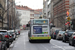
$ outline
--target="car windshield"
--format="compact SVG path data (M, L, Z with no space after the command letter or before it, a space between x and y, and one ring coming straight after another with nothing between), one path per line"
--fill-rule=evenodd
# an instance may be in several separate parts
M7 33L10 35L10 32Z
M56 34L61 30L56 30L55 32Z
M65 31L60 31L60 35L61 34L65 33Z
M74 33L73 35L75 35Z
M0 36L0 41L1 39L1 34Z
M13 34L15 32L9 32Z
M0 31L0 33L6 35L8 33L5 31Z
M67 32L70 33L74 33L74 31L70 31L72 32Z
M71 35L75 32L73 31L69 31L67 34L70 36Z

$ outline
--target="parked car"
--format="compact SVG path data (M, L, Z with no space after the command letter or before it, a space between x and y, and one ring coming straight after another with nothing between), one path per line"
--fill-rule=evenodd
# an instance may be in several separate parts
M69 38L69 45L70 45L74 46L75 42L75 31Z
M20 35L20 30L15 30L16 35Z
M71 34L75 32L75 31L71 30L66 31L64 34L63 32L63 37L62 41L64 42L69 41L69 36L70 38Z
M53 39L56 39L57 35L58 34L60 30L56 29L54 33L53 34Z
M59 32L56 37L56 39L63 39L63 33L65 33L65 31L59 31Z
M15 41L16 37L16 32L15 34L14 30L8 30L11 32L13 40L14 39Z
M13 42L13 38L11 32L12 31L7 31L7 32L9 36L9 42L13 43L11 42Z
M51 32L51 36L52 38L56 38L56 36L60 29L61 31L61 28L52 27Z
M7 32L7 30L0 30L0 34L1 34L5 37L6 43L7 48L9 48L10 44L9 40L9 36Z
M1 33L0 35L0 50L7 50L6 42L5 38Z
M20 30L18 30L19 36L20 34Z

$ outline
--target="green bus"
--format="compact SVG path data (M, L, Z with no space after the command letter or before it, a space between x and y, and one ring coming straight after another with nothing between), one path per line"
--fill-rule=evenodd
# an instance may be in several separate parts
M51 39L50 32L49 19L34 19L30 21L30 31L28 32L28 36L29 42L38 41L43 41L44 39L44 41L49 43Z

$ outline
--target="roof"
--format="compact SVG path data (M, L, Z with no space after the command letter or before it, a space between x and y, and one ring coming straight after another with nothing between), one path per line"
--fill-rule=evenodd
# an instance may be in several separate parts
M41 14L43 12L38 11L34 11L34 14Z
M37 11L42 12L42 9L38 9L34 10Z
M6 30L0 30L1 31L8 31Z
M27 8L16 6L16 9L27 10L29 10Z
M17 9L25 10L36 11L42 12L42 9L35 9L35 10L31 8L30 8L27 6L23 6L17 5L16 8Z

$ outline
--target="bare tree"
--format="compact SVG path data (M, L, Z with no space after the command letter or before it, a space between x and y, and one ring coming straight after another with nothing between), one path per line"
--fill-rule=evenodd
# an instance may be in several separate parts
M18 27L19 29L20 25L20 18L19 18L21 15L17 10L16 15L14 19L14 25L16 29Z

